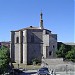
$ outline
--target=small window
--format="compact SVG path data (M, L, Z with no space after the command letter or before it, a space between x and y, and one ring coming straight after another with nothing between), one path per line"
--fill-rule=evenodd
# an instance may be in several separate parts
M31 42L34 42L34 35L31 35Z
M54 48L55 48L54 44L53 47Z
M51 56L52 52L50 50L49 52L49 56Z
M16 43L19 43L19 37L16 37Z

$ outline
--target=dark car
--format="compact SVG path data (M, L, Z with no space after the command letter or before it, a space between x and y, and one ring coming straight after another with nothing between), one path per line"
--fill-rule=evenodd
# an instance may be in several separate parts
M49 71L47 67L43 67L39 69L37 73L37 75L50 75Z
M22 71L18 69L13 69L10 71L10 75L20 75L18 74L22 73Z

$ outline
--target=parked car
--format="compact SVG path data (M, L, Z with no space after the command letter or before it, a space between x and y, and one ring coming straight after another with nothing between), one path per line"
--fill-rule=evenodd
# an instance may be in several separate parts
M43 67L41 68L37 71L37 75L50 75L49 71L47 67Z
M22 73L22 71L18 69L13 69L10 71L10 75L20 75L18 74Z

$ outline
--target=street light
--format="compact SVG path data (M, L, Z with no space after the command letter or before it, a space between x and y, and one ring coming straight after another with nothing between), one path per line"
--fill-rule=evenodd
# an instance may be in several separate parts
M68 71L68 65L66 65L66 75Z

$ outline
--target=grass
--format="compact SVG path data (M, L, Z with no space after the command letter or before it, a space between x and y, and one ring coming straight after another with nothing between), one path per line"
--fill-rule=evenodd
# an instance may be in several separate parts
M31 65L19 64L19 65L15 63L13 63L14 68L21 68L29 70L33 69L37 69L41 68L41 65Z

